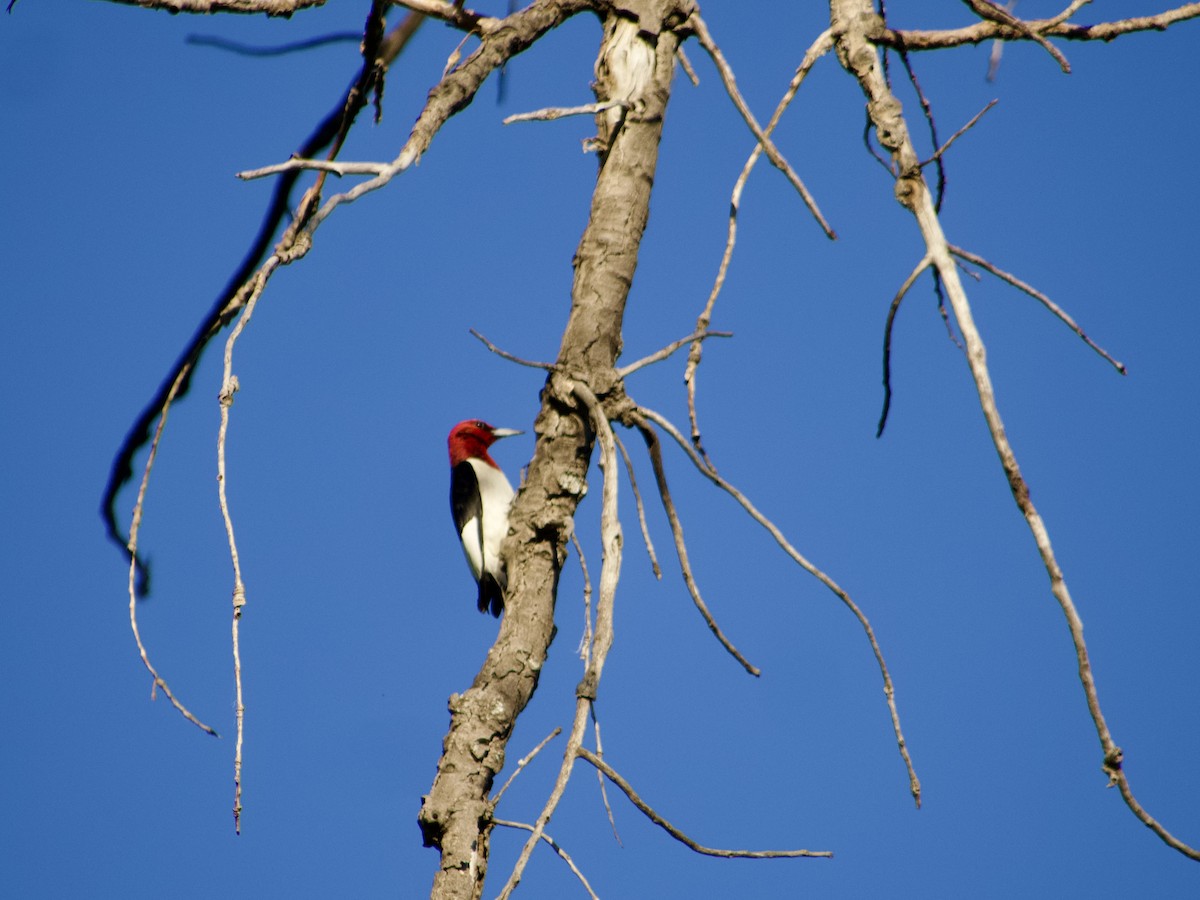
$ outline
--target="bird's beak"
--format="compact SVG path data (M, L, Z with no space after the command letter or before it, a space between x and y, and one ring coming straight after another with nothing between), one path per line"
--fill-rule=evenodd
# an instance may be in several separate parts
M523 431L505 428L496 428L492 430L493 438L498 439L513 436L522 435Z

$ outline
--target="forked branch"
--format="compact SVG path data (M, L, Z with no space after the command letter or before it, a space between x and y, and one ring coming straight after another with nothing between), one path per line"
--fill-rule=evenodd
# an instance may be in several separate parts
M954 255L981 267L990 273L1034 298L1066 325L1095 352L1108 362L1122 375L1127 375L1126 366L1112 356L1089 337L1068 313L1052 301L1048 296L1017 277L997 267L981 256L949 244L947 249Z
M668 419L645 406L637 408L636 415L652 421L669 434L687 455L699 472L735 499L750 516L770 533L780 547L794 562L819 581L837 597L857 619L870 644L883 680L885 697L897 742L898 749L907 771L910 791L917 806L921 805L921 787L904 738L894 697L895 691L882 651L867 617L844 589L795 549L776 525L759 511L744 494L707 465L691 445Z
M119 492L133 477L133 457L153 438L161 436L165 418L173 403L187 394L194 369L211 342L233 321L245 301L246 287L270 251L274 237L294 206L291 197L301 171L287 171L276 183L262 223L243 260L150 401L125 436L111 466L101 508L109 538L128 552L138 574L137 593L141 597L149 591L149 572L132 541L122 537L116 508ZM374 0L363 40L363 63L354 82L298 149L297 156L309 157L329 147L327 159L335 158L370 93L377 88L383 72L399 55L420 26L423 17L412 13L384 36L380 8L386 0ZM301 208L315 201L319 191L308 190ZM300 215L293 224L304 221Z
M731 193L726 243L714 282L704 307L697 318L696 335L707 334L716 302L724 285L736 242L738 217L743 191L751 173L764 150L764 144L760 142L754 146L737 179ZM818 60L832 49L831 33L826 29L809 47L762 133L766 138L771 135L794 98L807 75ZM712 465L703 447L696 408L696 379L703 349L702 341L692 340L684 377L686 388L692 441L696 449L710 466Z
M874 18L869 21L873 24L862 32L864 37L877 45L913 51L924 51L975 44L990 40L1028 40L1033 33L1044 39L1053 38L1087 41L1110 41L1124 35L1145 31L1161 31L1180 22L1200 17L1200 2L1193 2L1156 14L1088 25L1076 25L1065 21L1059 16L1044 20L1023 20L1023 28L987 19L963 28L937 30L892 30Z
M732 68L726 60L704 21L697 13L688 21L697 39L712 59L717 68L725 88L746 124L773 165L781 171L800 195L807 208L829 239L836 239L836 234L819 209L814 198L795 171L758 123L738 89Z
M1080 682L1102 751L1102 767L1136 817L1166 843L1191 859L1200 860L1200 853L1168 832L1135 800L1122 765L1123 753L1113 739L1102 712L1081 620L1056 557L1046 527L1031 498L1029 487L1021 472L998 409L983 342L934 204L898 101L892 93L879 64L876 43L878 36L870 27L873 14L870 0L831 0L834 38L840 62L859 84L866 98L879 142L891 154L897 174L896 197L914 216L930 258L944 287L965 345L965 355L986 423L1016 504L1029 527L1050 582L1051 592L1066 618L1075 654ZM992 22L987 24L1000 28L1008 27Z

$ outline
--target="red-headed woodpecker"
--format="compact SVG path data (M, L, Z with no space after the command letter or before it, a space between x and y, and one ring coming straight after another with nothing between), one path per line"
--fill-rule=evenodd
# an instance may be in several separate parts
M514 491L504 474L487 451L496 440L523 433L512 429L495 428L480 420L466 420L455 425L448 437L451 477L450 502L455 525L472 574L478 583L478 610L499 617L503 609L507 580L500 556L501 544L508 531L508 515Z

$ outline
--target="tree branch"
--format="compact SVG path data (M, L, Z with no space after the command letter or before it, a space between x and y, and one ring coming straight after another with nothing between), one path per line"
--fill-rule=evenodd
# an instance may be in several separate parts
M327 0L108 0L119 5L129 5L149 9L162 10L175 14L181 13L200 14L228 13L249 14L264 14L268 16L291 17L294 13L310 8L324 5Z
M719 331L697 330L686 337L674 341L657 351L618 369L618 375L623 379L645 367L667 359L684 346L690 344L694 345L702 343L706 338L713 337L727 338L733 336L732 332Z
M758 142L754 147L743 166L731 193L726 243L713 285L704 307L697 319L695 334L707 334L716 302L724 285L736 242L738 213L744 188L752 171L764 150L763 142ZM814 64L832 48L830 33L826 29L809 47L762 133L766 138L772 134ZM703 351L702 341L694 340L691 345L684 377L686 387L692 440L695 447L708 464L712 465L703 447L696 408L696 378Z
M178 699L152 663L141 637L137 619L138 598L141 593L139 584L145 571L138 552L138 542L145 506L145 500L150 478L166 423L170 402L177 394L184 374L180 373L169 387L166 400L150 443L150 448L144 468L132 514L127 549L129 560L128 589L130 627L136 643L142 663L152 677L151 698L160 687L171 704L184 718L211 735L218 736L217 731L200 720Z
M982 257L953 245L948 245L947 249L954 255L973 263L1037 300L1069 328L1095 352L1108 362L1122 375L1128 374L1126 366L1112 356L1089 337L1068 313L1056 304L1046 295L1010 273L1000 269Z
M832 851L788 850L773 851L716 849L699 844L664 818L639 796L629 783L598 756L584 747L580 747L577 755L588 762L615 784L643 814L677 840L699 854L724 858L747 858L758 859L807 857L832 858Z
M492 819L493 824L532 832L536 832L536 837L546 842L567 865L576 876L592 900L599 900L598 896L594 891L586 878L566 851L549 835L544 832L537 833L534 827L526 823L497 819Z
M831 0L831 10L835 43L840 63L861 85L880 142L892 155L898 174L895 190L897 200L913 214L933 264L944 286L965 344L965 354L988 429L1016 503L1029 528L1050 581L1051 591L1066 618L1076 657L1079 678L1103 754L1102 767L1137 818L1154 831L1165 843L1192 859L1200 860L1200 852L1174 837L1139 805L1133 795L1122 767L1122 753L1112 737L1101 709L1082 624L1057 560L1045 524L1032 501L999 412L986 359L986 350L933 202L901 110L882 73L868 23L874 19L869 0Z
M1090 25L1073 25L1055 18L1046 20L1024 20L1025 30L992 21L983 21L963 28L942 30L895 30L885 27L877 20L873 20L878 27L873 27L864 32L864 37L878 45L913 51L925 51L979 43L989 40L1015 40L1028 39L1028 32L1033 32L1045 38L1056 37L1068 40L1098 40L1107 42L1127 34L1150 30L1161 31L1180 22L1200 17L1200 3L1189 3L1158 14Z
M630 111L605 142L587 224L576 253L571 310L554 370L550 375L534 430L538 438L525 481L514 500L503 554L508 563L509 593L498 637L468 692L451 697L451 722L434 782L418 816L426 844L440 848L442 860L432 888L438 898L474 898L481 894L491 848L482 824L493 779L503 766L505 750L517 717L534 693L552 636L557 583L578 503L582 499L595 433L584 405L572 393L580 382L600 399L619 389L614 367L620 349L623 316L647 219L664 113L669 95L677 37L664 29L649 57L652 68ZM609 67L620 61L606 58L614 42L632 37L618 31L621 19L611 15L606 21L597 82L597 101L611 100L619 88ZM625 45L631 55L644 52L636 45ZM454 72L472 69L470 60ZM602 574L602 599L607 584ZM603 113L597 126L606 127Z
M101 505L101 513L109 539L127 553L138 574L136 591L141 597L149 593L149 571L132 540L122 537L116 506L119 492L133 478L133 458L151 439L153 425L156 442L172 403L188 394L192 373L209 344L234 318L244 302L244 289L268 254L273 239L292 207L291 196L300 174L298 168L283 175L276 184L261 226L242 262L220 294L152 398L126 434L112 464ZM413 13L383 37L374 36L383 25L377 14L383 0L375 0L363 35L364 59L357 77L338 102L303 143L295 155L307 158L330 146L329 157L336 156L377 78L399 55L424 19ZM305 196L316 197L311 191Z
M837 235L825 219L811 194L791 166L759 125L737 87L732 69L724 57L702 18L696 13L689 23L702 47L708 52L717 68L726 90L744 120L768 158L785 176L797 191L815 220L830 239L836 239Z
M972 10L984 20L998 23L1016 30L1021 36L1033 41L1045 49L1059 64L1064 74L1070 74L1071 68L1064 55L1052 45L1034 28L1005 9L985 0L963 0Z
M669 434L688 456L698 471L736 500L751 517L770 533L780 547L794 562L819 581L836 596L857 619L869 642L884 684L884 693L899 751L908 775L910 791L917 806L921 806L921 787L902 730L894 697L895 691L882 651L867 617L844 589L796 550L776 525L758 510L744 494L709 467L673 424L663 416L645 407L638 407L635 413L652 421Z
M451 3L444 0L390 0L394 5L403 7L430 17L438 19L469 33L484 33L494 30L502 20L484 16L463 8L462 2Z
M761 670L747 659L725 635L710 612L700 593L691 568L682 527L667 482L658 437L641 416L635 416L633 420L641 433L649 451L660 497L671 528L684 582L695 605L711 631L728 653L735 658L747 672L757 677L761 675Z
M892 398L891 375L891 355L892 333L895 318L902 300L916 280L931 264L931 258L926 254L902 284L889 307L885 328L883 352L883 375L884 397L883 406L877 427L876 438L881 437L886 425Z
M551 792L541 811L500 895L500 900L507 900L519 883L532 852L563 795L572 773L575 759L584 739L589 715L597 695L602 673L613 638L613 609L621 565L623 537L618 512L618 471L614 435L600 402L588 387L580 382L570 384L572 393L585 405L601 451L600 465L603 472L601 527L602 558L595 626L588 654L584 677L576 690L576 709L562 764Z
M656 555L653 543L649 533L642 496L637 484L636 477L632 461L623 443L618 436L614 434L616 445L621 454L634 496L639 525L655 577L661 581L661 570Z
M230 409L239 387L238 379L232 370L233 349L238 339L248 325L273 267L257 278L241 314L226 343L223 360L223 384L219 395L220 419L217 447L218 490L219 504L229 547L234 576L231 635L234 667L236 737L234 771L235 794L233 810L235 833L240 834L244 732L244 711L242 673L240 649L240 624L246 600L246 593L227 495L226 451Z

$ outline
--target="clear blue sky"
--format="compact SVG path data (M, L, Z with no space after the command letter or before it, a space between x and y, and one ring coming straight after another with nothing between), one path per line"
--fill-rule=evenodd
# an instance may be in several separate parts
M572 254L584 223L596 162L579 151L591 120L501 126L510 113L586 102L599 28L582 16L511 65L505 105L491 84L392 188L339 211L319 232L315 252L274 279L237 351L228 481L248 590L242 645L247 702L244 834L232 833L233 692L229 642L231 573L215 492L220 352L205 357L190 397L173 411L149 494L142 544L154 563L155 593L139 610L144 639L173 689L224 737L205 737L151 693L127 626L124 562L104 538L97 510L114 450L237 263L258 226L270 184L237 182L233 172L286 159L357 71L356 44L257 60L184 43L192 33L270 44L360 27L366 4L339 3L286 20L172 16L102 3L20 1L0 27L0 102L6 127L0 200L3 395L0 691L0 893L10 897L423 896L438 862L414 822L447 726L446 697L469 686L497 625L479 614L447 511L445 432L468 415L528 430L537 411L540 374L499 361L467 335L471 326L521 357L552 359L568 309ZM613 842L592 771L581 767L549 829L605 897L1194 897L1200 868L1158 842L1106 788L1064 621L996 461L961 354L945 334L928 281L914 288L896 321L892 423L877 442L881 338L888 302L922 252L914 226L862 144L863 98L831 56L814 71L777 137L841 237L827 242L778 172L760 165L747 189L737 254L713 323L737 337L708 345L700 383L701 422L715 463L870 615L889 663L926 803L913 810L868 644L849 613L671 450L667 462L704 597L730 637L764 672L750 678L716 644L686 596L660 507L648 511L665 578L653 581L625 491L625 569L599 705L606 757L669 819L709 846L833 849L835 860L720 861L700 858L667 838L610 789L623 847ZM951 151L944 221L950 239L1045 290L1130 369L1123 379L1032 300L990 279L968 283L1010 434L1085 621L1103 705L1139 799L1183 840L1200 844L1200 668L1197 299L1197 23L1100 46L1066 45L1070 77L1036 46L1008 47L998 83L985 83L987 46L915 58L945 137L994 97L1001 103ZM724 240L729 191L752 143L700 49L688 46L702 86L677 78L625 341L630 360L688 333L708 293ZM766 119L823 14L710 3L706 13L756 114ZM391 159L459 37L432 23L390 71L382 124L361 123L343 159ZM563 572L553 657L510 745L513 761L571 715L583 614L575 560ZM523 773L498 815L532 821L561 759L561 738ZM684 423L682 360L632 378L633 397ZM579 896L567 867L539 848L518 896ZM964 5L890 3L894 25L936 27L968 22ZM491 892L498 889L524 837L500 830L493 841ZM1147 1L1093 3L1079 19L1108 19L1157 9ZM596 572L597 481L578 518ZM496 456L514 476L532 452L528 436L503 443ZM653 480L639 441L629 438L644 486ZM1051 14L1059 5L1027 2L1024 15Z

